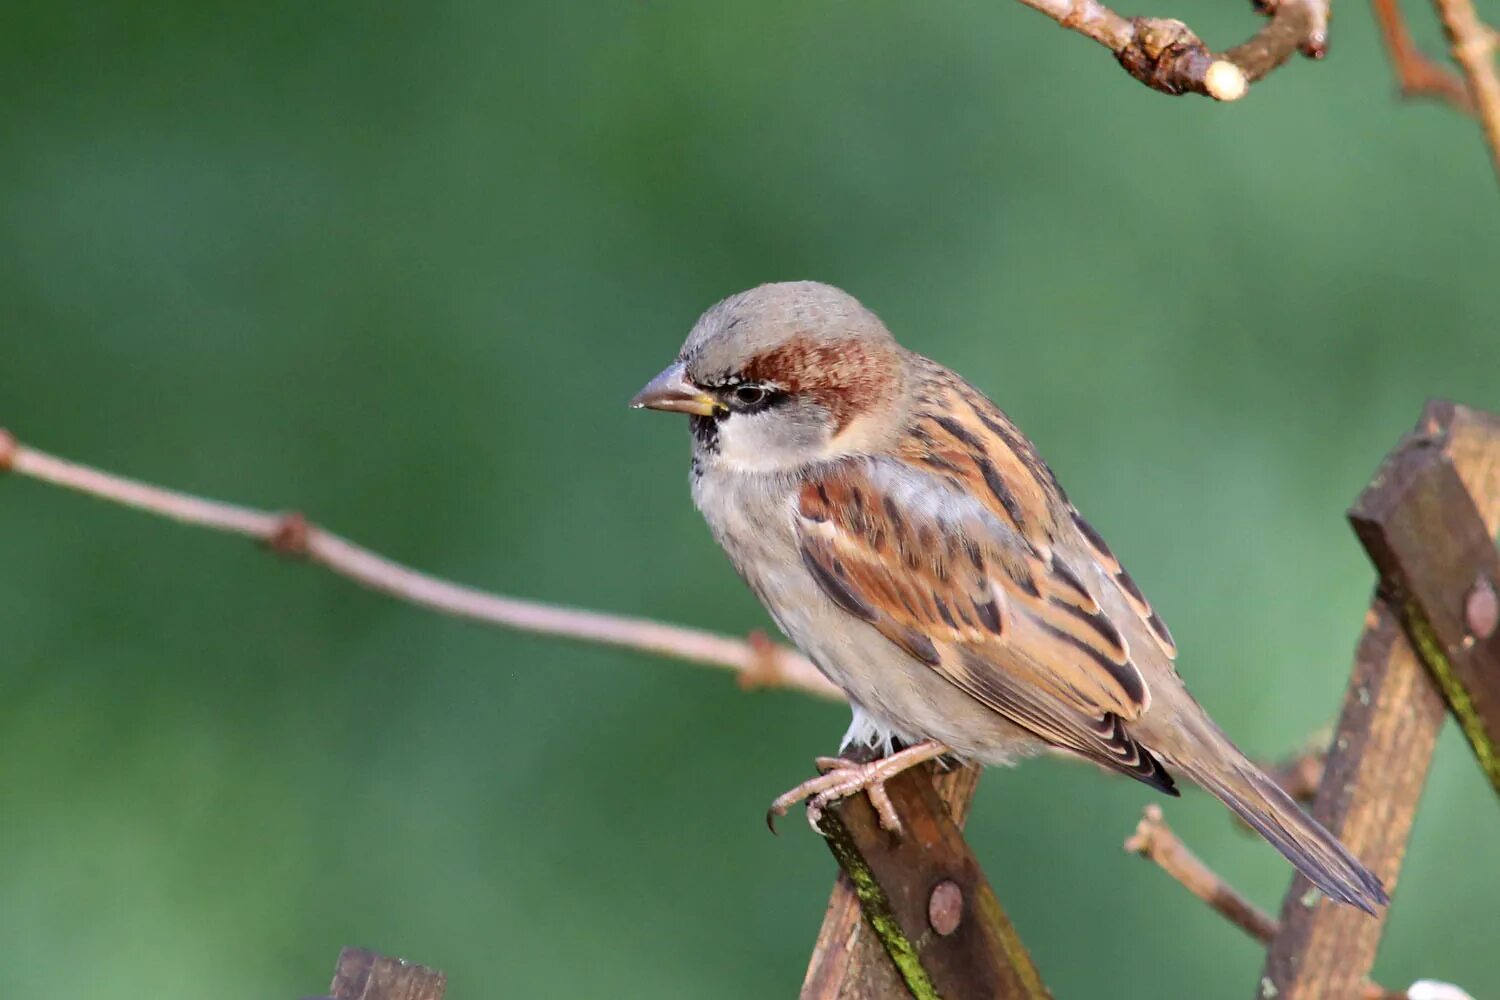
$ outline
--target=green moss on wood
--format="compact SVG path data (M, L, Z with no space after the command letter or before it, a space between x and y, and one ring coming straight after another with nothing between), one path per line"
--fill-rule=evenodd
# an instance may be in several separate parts
M1480 766L1496 791L1500 794L1500 748L1493 742L1467 690L1455 673L1448 655L1428 620L1413 602L1406 601L1403 608L1407 630L1427 668L1437 682L1471 746Z
M892 911L890 904L873 872L850 840L847 832L838 821L831 822L825 817L824 824L831 849L853 884L865 917L872 927L916 1000L942 1000L921 960L918 947L904 931Z

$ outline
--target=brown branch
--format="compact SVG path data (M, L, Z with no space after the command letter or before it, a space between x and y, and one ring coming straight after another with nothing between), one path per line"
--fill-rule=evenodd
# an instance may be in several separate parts
M1191 852L1165 822L1160 807L1154 804L1146 807L1134 833L1124 842L1125 849L1155 863L1190 892L1263 945L1274 937L1278 928L1275 920L1246 899Z
M1500 34L1479 20L1473 0L1434 0L1454 57L1468 82L1469 93L1481 123L1496 173L1500 177L1500 74L1497 70L1495 56L1500 43Z
M1173 19L1145 17L1125 18L1097 0L1020 0L1024 4L1051 17L1064 27L1078 32L1110 49L1127 72L1149 87L1168 94L1197 93L1225 102L1242 98L1250 85L1287 61L1296 50L1316 60L1326 54L1329 0L1271 0L1262 4L1272 15L1266 26L1243 44L1216 55L1183 23Z
M406 567L321 528L297 513L279 514L212 500L113 475L21 445L8 433L0 429L0 469L195 526L252 538L283 554L302 557L366 587L432 611L508 629L633 650L738 672L744 685L790 688L835 701L845 698L804 656L758 636L745 641L699 629L505 597L447 581Z
M1280 931L1279 922L1247 900L1192 852L1166 823L1159 806L1153 804L1146 807L1135 831L1124 843L1125 850L1150 860L1190 892L1262 945L1268 945ZM1390 991L1372 982L1364 982L1361 1000L1471 1000L1462 990L1449 984L1423 979L1407 990Z
M1473 106L1465 82L1447 67L1425 55L1412 38L1400 9L1400 0L1371 0L1372 8L1396 75L1400 97L1407 99L1424 97L1445 101L1467 114L1473 114Z

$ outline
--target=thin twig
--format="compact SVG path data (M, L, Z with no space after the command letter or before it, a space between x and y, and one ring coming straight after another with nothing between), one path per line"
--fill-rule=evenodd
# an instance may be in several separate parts
M737 672L741 687L787 688L840 702L846 697L802 655L774 642L758 629L743 640L695 628L505 597L450 582L403 566L312 524L300 513L274 513L212 500L118 476L18 444L12 435L0 428L0 473L10 472L191 525L251 538L284 555L302 556L364 586L433 611L509 629L629 649ZM1293 797L1308 798L1319 784L1327 750L1312 748L1287 760L1267 765L1267 770ZM1055 755L1073 762L1085 761L1074 753L1058 750Z
M693 628L499 596L416 571L314 525L299 513L278 514L212 500L113 475L18 444L11 435L0 429L0 469L195 526L252 538L283 554L303 557L355 582L405 602L448 615L515 630L634 650L738 672L744 685L790 688L833 700L845 698L804 656L758 636L743 640Z
M1216 55L1181 21L1164 18L1122 16L1098 0L1020 0L1024 4L1051 17L1064 27L1078 32L1109 48L1129 74L1149 87L1169 94L1196 93L1231 102L1243 96L1252 82L1258 81L1299 51L1311 58L1322 58L1327 48L1328 0L1273 0L1261 4L1272 15L1267 25L1245 43Z
M1243 897L1188 849L1165 822L1160 807L1154 804L1146 807L1135 831L1124 843L1125 849L1152 861L1201 900L1262 944L1268 944L1278 930L1277 921Z
M1372 8L1395 71L1400 95L1404 98L1428 97L1447 102L1467 114L1473 114L1473 105L1464 81L1447 67L1425 55L1412 38L1400 9L1400 0L1372 0Z
M1496 173L1500 177L1500 74L1497 70L1495 56L1500 43L1500 34L1479 20L1473 0L1434 0L1454 57L1468 82L1469 92L1484 132Z
M1146 807L1134 833L1123 842L1125 849L1153 862L1190 892L1262 945L1268 945L1279 931L1279 922L1250 902L1212 870L1187 847L1165 821L1160 807L1153 804ZM1373 982L1366 982L1361 1000L1473 1000L1467 993L1453 985L1432 980L1420 980L1407 990L1390 991Z

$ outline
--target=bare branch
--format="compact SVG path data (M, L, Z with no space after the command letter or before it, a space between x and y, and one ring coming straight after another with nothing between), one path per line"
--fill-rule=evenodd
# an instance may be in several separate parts
M278 514L212 500L113 475L21 445L8 433L0 429L0 472L6 471L195 526L252 538L283 554L303 557L355 582L405 602L437 612L508 629L634 650L738 672L744 685L783 687L842 702L845 696L804 657L761 636L745 641L699 629L500 596L415 571L317 526L298 513Z
M1473 0L1434 0L1454 57L1468 82L1469 92L1483 129L1497 176L1500 176L1500 74L1497 70L1495 56L1500 43L1500 34L1479 20Z
M1268 23L1247 42L1216 55L1181 21L1163 18L1122 16L1097 0L1020 0L1024 4L1107 47L1130 74L1149 87L1168 94L1197 93L1225 102L1242 98L1251 82L1258 81L1299 51L1311 58L1320 58L1327 52L1328 0L1271 0L1262 5L1272 15Z
M1124 843L1125 849L1152 861L1196 896L1259 942L1268 944L1277 931L1277 922L1242 896L1189 850L1165 822L1160 807L1154 804L1146 807L1135 831Z
M1400 9L1400 0L1372 0L1372 8L1396 74L1400 96L1404 98L1428 97L1447 102L1467 114L1473 114L1473 105L1464 81L1447 67L1426 56L1411 37Z
M1251 903L1204 863L1186 846L1165 821L1159 806L1153 804L1146 807L1135 831L1123 844L1126 850L1152 861L1186 889L1261 944L1269 944L1279 931L1279 922ZM1420 980L1407 990L1390 991L1372 982L1365 982L1361 1000L1473 1000L1467 993L1453 985L1433 980ZM1300 759L1312 759L1310 755Z

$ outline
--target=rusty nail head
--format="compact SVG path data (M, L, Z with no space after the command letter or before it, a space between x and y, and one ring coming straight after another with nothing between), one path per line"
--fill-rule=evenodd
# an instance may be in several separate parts
M1485 640L1491 637L1500 625L1500 600L1493 585L1487 578L1481 575L1467 596L1465 603L1465 623L1470 633L1480 640Z
M929 921L932 927L939 935L946 936L952 934L958 927L961 921L964 902L962 889L953 880L944 880L935 886L930 896L928 910Z

